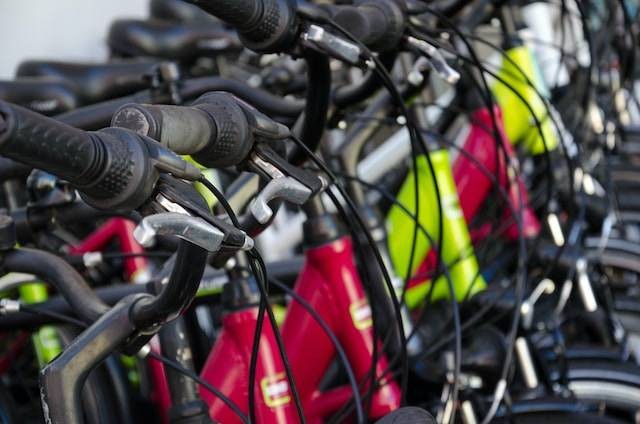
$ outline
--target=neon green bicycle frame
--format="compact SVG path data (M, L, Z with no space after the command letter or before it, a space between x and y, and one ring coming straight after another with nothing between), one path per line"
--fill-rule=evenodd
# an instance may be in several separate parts
M541 95L547 98L549 93L545 83L541 76L536 59L532 51L525 43L506 49L506 58L503 58L502 65L497 75L512 88L497 80L492 88L493 93L503 112L506 133L509 139L515 144L522 145L527 152L534 155L544 154L546 146L550 152L558 147L558 138L548 115L547 107ZM536 125L534 115L540 123L540 131Z
M460 208L458 195L447 150L438 150L430 153L430 157L433 164L443 210L443 245L439 251L442 259L449 269L457 300L461 300L484 289L487 285L479 272L479 266L473 250L467 224ZM397 196L398 201L406 210L396 204L391 208L387 217L389 253L396 271L399 275L403 275L408 271L415 223L416 202L413 170L411 170ZM417 221L435 242L439 237L439 220L437 210L436 184L431 173L425 156L417 156L418 186L419 192ZM406 303L409 308L414 308L422 304L429 291L433 290L431 300L437 300L450 297L450 292L445 276L441 276L434 282L435 286L430 289L430 281L426 280L408 289L406 293ZM417 271L421 263L432 247L428 238L419 229L416 241L416 247L411 270L412 276Z
M42 368L57 356L62 350L62 346L57 334L57 332L53 326L42 326L32 334L32 340L40 368ZM31 304L46 301L48 298L47 286L43 283L36 282L22 285L18 289L21 301L26 304Z

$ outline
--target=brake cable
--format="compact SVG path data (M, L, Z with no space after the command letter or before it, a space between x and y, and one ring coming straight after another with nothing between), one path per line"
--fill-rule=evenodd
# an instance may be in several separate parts
M261 297L258 309L258 316L255 331L249 370L249 405L251 422L256 424L255 407L255 381L257 366L258 353L265 313L266 312L273 330L288 381L291 388L292 396L300 419L302 423L306 422L300 398L291 369L282 338L276 322L274 314L269 302L265 284L267 280L266 268L260 255L255 248L246 253L251 270L254 275ZM221 192L209 181L204 177L199 180L218 200L220 204L227 214L233 225L239 228L240 226L237 216Z
M520 215L514 216L519 233L518 241L519 247L519 252L517 264L518 271L516 275L516 303L514 316L508 338L509 342L504 365L502 370L501 377L496 387L494 394L494 399L488 413L482 421L482 424L486 424L493 418L503 398L507 383L507 376L512 357L519 324L520 315L518 312L523 299L526 286L525 264L526 246L522 232L521 211ZM458 35L465 46L474 63L478 68L483 69L482 65L475 54L472 47L462 32L442 14L429 8L425 8L431 13L437 16L451 27L454 32ZM488 85L483 73L480 73L483 83L488 91ZM491 114L494 108L489 104ZM519 197L523 194L518 190ZM492 116L495 126L495 117ZM520 201L520 205L522 208L522 202Z

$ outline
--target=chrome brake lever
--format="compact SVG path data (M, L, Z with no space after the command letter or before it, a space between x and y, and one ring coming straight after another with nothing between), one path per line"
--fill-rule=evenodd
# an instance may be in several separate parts
M173 235L190 242L208 251L213 252L219 250L225 237L224 233L201 218L172 212L151 215L144 218L135 229L133 235L138 242L145 247L151 247L155 242L157 235Z
M308 188L293 178L287 176L283 176L274 179L269 182L251 203L249 208L252 214L260 224L265 224L270 220L273 215L273 211L268 204L272 199L280 198L288 202L298 205L302 205L310 198L312 191Z
M410 36L405 39L409 45L417 49L424 54L424 57L439 76L448 83L454 85L460 80L460 73L454 69L448 64L439 48L425 41ZM416 66L420 66L424 70L424 61L416 63ZM418 71L421 70L414 67L414 71Z
M251 159L253 165L258 168L271 179L251 203L249 209L252 214L259 223L264 224L268 222L273 215L273 211L268 203L273 199L280 198L291 203L298 205L304 204L311 196L313 192L311 189L294 178L286 175L274 165L266 161L259 156L254 154Z
M356 44L334 35L317 25L311 24L301 36L301 40L304 45L315 50L317 50L330 56L349 63L353 65L360 65L362 61L361 57L362 51Z
M522 302L520 311L522 316L522 324L525 329L529 329L533 323L534 307L537 302L543 294L552 294L555 290L555 283L551 280L547 278L541 280L527 299Z
M588 274L588 263L586 258L581 257L576 260L575 268L576 270L577 285L582 302L585 308L589 312L594 312L598 309L598 305L590 278Z

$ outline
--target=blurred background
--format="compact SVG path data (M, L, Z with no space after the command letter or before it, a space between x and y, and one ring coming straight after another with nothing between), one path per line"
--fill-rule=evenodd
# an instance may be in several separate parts
M107 1L83 0L0 0L0 78L11 78L19 62L25 59L46 59L96 61L102 61L108 56L105 41L109 24L117 17L146 17L148 0L111 0Z

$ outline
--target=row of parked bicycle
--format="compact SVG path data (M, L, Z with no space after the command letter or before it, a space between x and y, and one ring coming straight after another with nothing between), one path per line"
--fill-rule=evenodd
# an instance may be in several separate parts
M640 104L638 100L639 4L631 0L550 0L546 1L414 0L295 1L291 0L151 0L147 20L120 19L111 24L107 38L112 57L104 63L75 63L37 59L21 63L13 80L0 81L0 420L4 423L211 423L419 423L640 422Z

